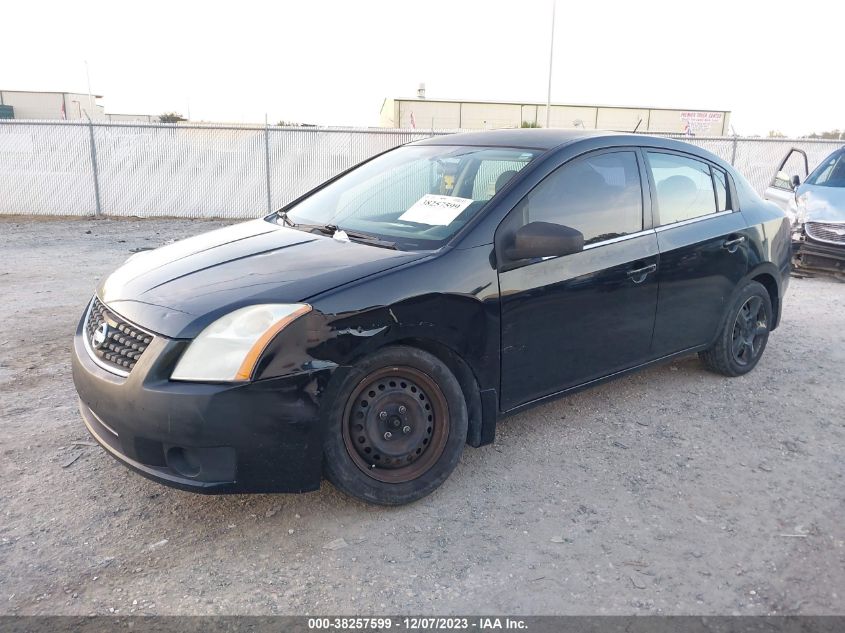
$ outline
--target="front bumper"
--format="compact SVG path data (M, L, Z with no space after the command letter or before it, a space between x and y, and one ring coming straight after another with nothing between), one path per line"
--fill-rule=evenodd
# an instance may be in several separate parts
M845 246L820 242L807 237L803 230L793 234L792 248L793 252L793 266L798 269L816 270L830 272L845 272Z
M322 438L318 397L331 374L331 368L309 371L286 377L239 384L220 384L177 382L169 380L170 371L188 342L156 337L128 376L122 377L108 371L93 361L83 340L84 324L80 322L74 340L72 366L82 417L89 432L112 456L144 476L171 486L202 493L281 492L303 492L319 488L321 478Z

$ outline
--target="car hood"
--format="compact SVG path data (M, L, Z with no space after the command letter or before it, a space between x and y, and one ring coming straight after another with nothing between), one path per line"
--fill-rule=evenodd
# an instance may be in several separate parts
M845 222L845 188L813 185L802 185L798 190L796 195L799 205L803 205L806 210L806 220L816 222Z
M101 283L97 293L101 300L121 316L155 333L174 338L190 338L215 319L230 311L246 305L261 303L295 303L336 287L422 257L424 253L399 251L339 240L280 226L265 220L256 220L213 231L134 256Z

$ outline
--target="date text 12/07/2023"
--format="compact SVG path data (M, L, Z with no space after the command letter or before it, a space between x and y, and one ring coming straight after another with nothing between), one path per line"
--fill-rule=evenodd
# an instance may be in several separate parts
M449 630L524 630L528 627L524 619L505 617L420 617L363 617L309 618L307 624L309 630L359 631L376 630L438 631Z

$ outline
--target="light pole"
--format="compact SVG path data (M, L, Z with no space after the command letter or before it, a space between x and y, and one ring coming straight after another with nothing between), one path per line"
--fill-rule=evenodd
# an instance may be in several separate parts
M87 84L88 91L89 109L91 116L95 116L94 104L92 95L91 90L90 77L89 68L87 60L85 60L85 64Z
M555 21L555 16L556 0L552 0L552 13L551 26L550 49L547 96L546 111L546 128L550 128L550 116L551 94L553 60L554 41Z

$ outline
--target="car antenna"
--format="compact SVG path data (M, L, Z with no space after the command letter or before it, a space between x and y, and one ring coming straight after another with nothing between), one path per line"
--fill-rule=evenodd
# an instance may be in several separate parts
M632 132L632 133L636 133L639 127L642 122L642 118L640 118L633 131Z

